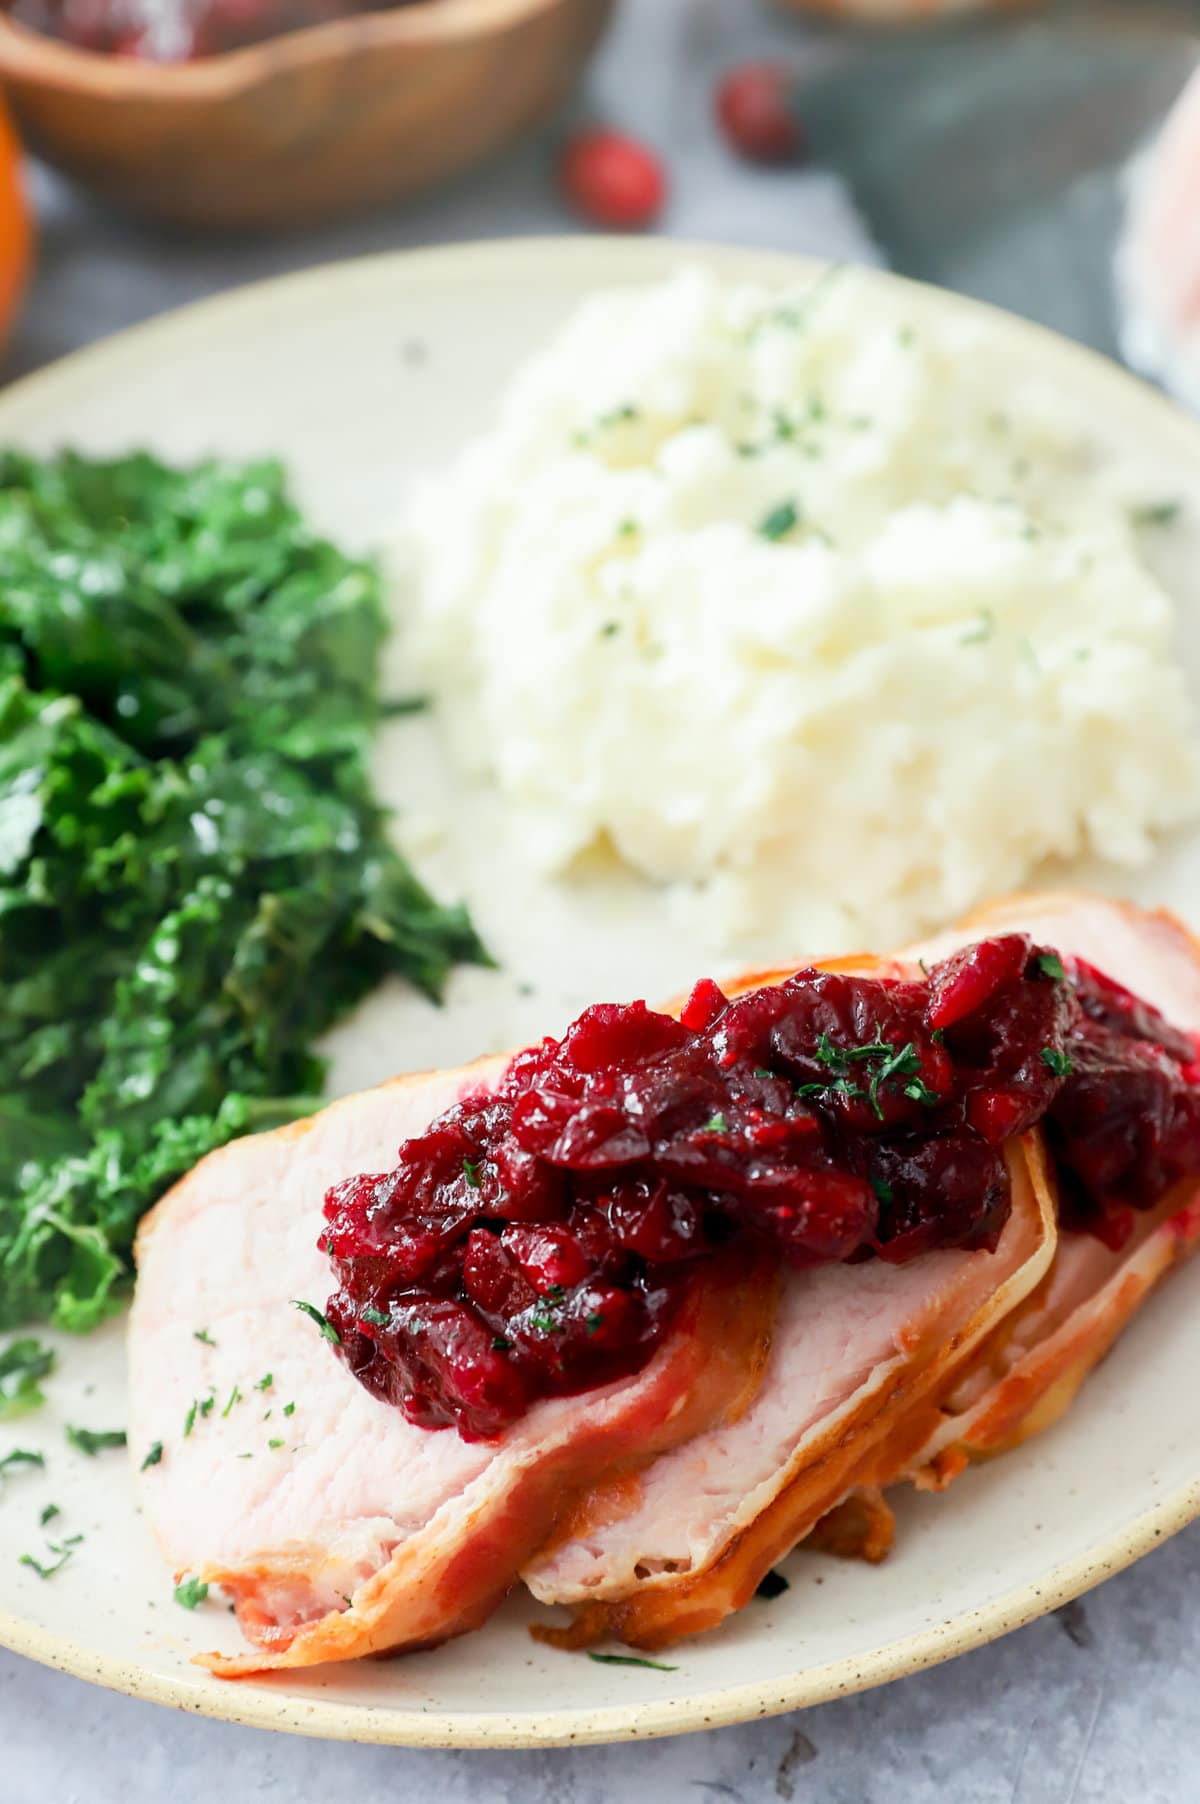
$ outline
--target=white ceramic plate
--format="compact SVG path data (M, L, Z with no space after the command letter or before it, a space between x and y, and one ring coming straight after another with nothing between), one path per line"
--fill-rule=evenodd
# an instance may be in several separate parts
M482 1632L428 1654L229 1685L189 1664L195 1648L239 1644L236 1628L217 1602L185 1614L138 1516L121 1454L86 1459L64 1446L64 1421L111 1429L125 1422L121 1325L64 1347L46 1411L0 1433L0 1455L17 1443L46 1449L48 1472L12 1477L0 1507L0 1643L90 1680L213 1716L318 1735L422 1745L536 1745L654 1735L745 1719L803 1705L920 1669L1025 1622L1120 1568L1200 1512L1200 1388L1185 1379L1200 1363L1199 1272L1175 1280L1137 1322L1062 1427L1000 1463L969 1473L944 1500L900 1497L898 1549L881 1569L794 1555L785 1597L751 1605L718 1633L679 1648L672 1673L604 1665L537 1647L524 1632L529 1610L515 1600ZM289 278L182 311L72 358L0 397L0 441L42 450L67 441L98 452L144 443L171 457L282 452L316 521L353 543L374 544L389 532L406 478L448 455L484 423L497 385L591 287L657 278L681 260L702 260L733 276L772 280L805 274L795 260L662 244L588 241L512 243L369 260ZM579 1004L603 994L665 996L700 972L704 957L662 924L653 893L635 886L572 895L534 888L511 852L492 862L487 799L458 792L441 767L429 724L398 722L379 749L379 779L419 842L421 818L442 817L448 833L422 860L434 880L467 896L503 969L460 974L442 1012L394 987L378 994L335 1039L335 1089L348 1090L403 1069L456 1061L560 1025ZM1103 361L1010 318L970 307L984 325L999 387L1008 368L1043 374L1123 457L1135 457L1163 494L1187 498L1169 575L1183 602L1183 652L1200 693L1200 539L1200 431L1163 401ZM1200 925L1200 834L1177 840L1132 887L1139 899L1167 902ZM17 1556L40 1547L39 1510L51 1500L62 1509L52 1528L85 1537L62 1572L43 1582ZM905 296L914 321L970 304L911 286ZM814 949L779 946L780 963Z

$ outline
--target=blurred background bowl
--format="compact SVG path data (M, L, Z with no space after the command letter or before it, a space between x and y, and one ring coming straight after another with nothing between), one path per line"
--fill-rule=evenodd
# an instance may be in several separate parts
M424 0L419 4L313 26L251 47L177 65L76 49L17 25L0 12L0 78L28 147L106 200L164 220L192 226L242 229L299 225L430 187L485 157L550 111L566 94L609 19L615 0Z
M818 14L838 19L876 25L924 24L986 11L1012 11L1038 4L1040 0L773 0L783 10L799 13Z

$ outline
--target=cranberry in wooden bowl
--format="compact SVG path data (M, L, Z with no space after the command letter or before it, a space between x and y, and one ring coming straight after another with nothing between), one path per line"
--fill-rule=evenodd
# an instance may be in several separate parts
M172 62L154 61L129 41L122 52L80 48L0 12L0 77L29 147L112 203L186 225L251 230L300 224L428 188L491 154L561 101L606 26L615 0L419 0L380 10L355 10L349 0L194 0L197 20L221 18L215 52ZM274 8L301 27L235 48L222 48L231 39L264 31ZM63 0L20 0L23 7L59 7ZM236 10L250 15L242 25L231 19ZM115 11L133 0L106 0ZM320 9L325 22L306 22Z

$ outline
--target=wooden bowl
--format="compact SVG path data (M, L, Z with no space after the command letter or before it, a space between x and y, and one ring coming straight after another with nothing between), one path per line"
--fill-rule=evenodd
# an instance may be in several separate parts
M75 49L21 27L0 13L0 80L29 147L112 203L185 225L241 229L295 225L429 187L486 156L545 114L564 96L609 19L614 0L424 0L419 4L310 27L258 45L186 64L162 65Z

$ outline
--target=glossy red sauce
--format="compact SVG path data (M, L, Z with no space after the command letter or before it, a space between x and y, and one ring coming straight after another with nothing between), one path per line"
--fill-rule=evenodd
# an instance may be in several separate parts
M495 1090L466 1098L401 1148L392 1171L348 1179L328 1193L323 1240L339 1284L327 1307L344 1359L366 1387L427 1428L454 1424L468 1439L493 1437L541 1397L581 1391L641 1367L663 1336L689 1275L736 1236L757 1236L793 1268L870 1257L901 1262L934 1248L994 1249L1011 1205L1002 1142L1042 1122L1061 1172L1064 1219L1119 1245L1137 1209L1154 1205L1173 1180L1200 1171L1200 1093L1196 1046L1153 1010L1088 967L1016 935L980 942L911 982L807 971L729 1001L713 982L698 983L679 1020L635 1004L590 1007L563 1036L516 1055Z
M84 50L159 62L180 62L220 54L303 28L372 11L391 10L409 0L0 0L9 16L33 30Z

